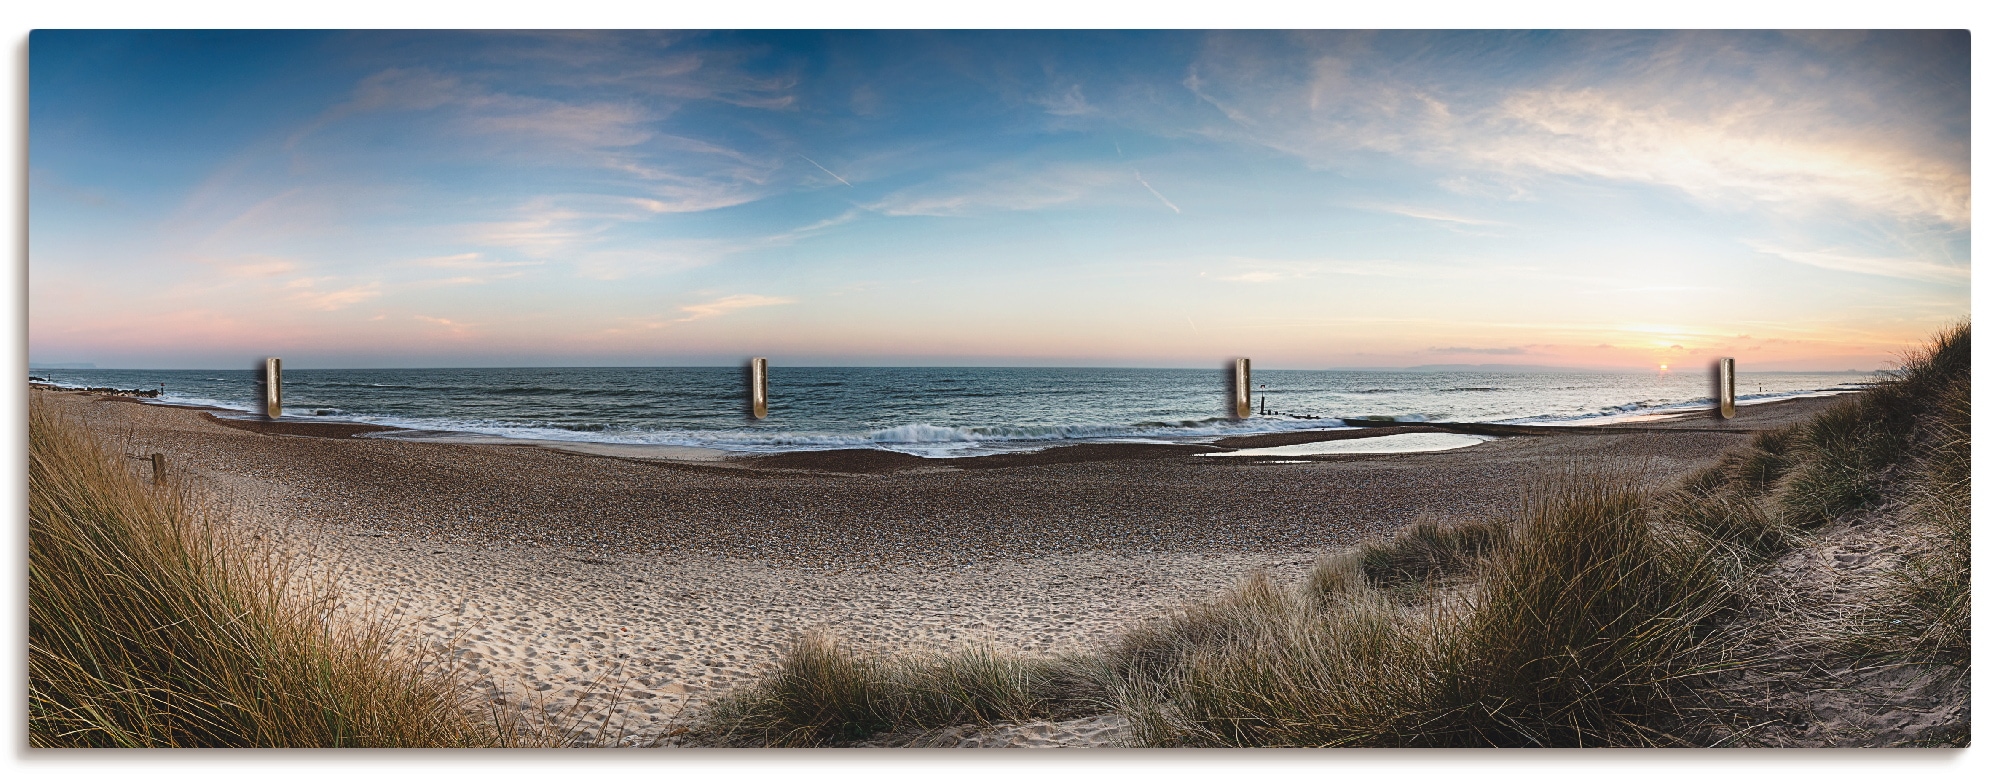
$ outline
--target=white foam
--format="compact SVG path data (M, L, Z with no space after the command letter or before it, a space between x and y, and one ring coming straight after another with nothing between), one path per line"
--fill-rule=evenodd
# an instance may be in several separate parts
M343 412L339 420L386 425L414 430L480 435L526 441L699 447L729 452L756 453L860 448L898 451L929 458L954 458L1036 450L1070 442L1143 441L1170 444L1177 441L1210 441L1229 433L1247 434L1344 427L1336 420L1300 421L1267 420L1259 424L1216 420L1139 429L1125 424L1013 425L948 426L914 423L859 433L775 432L685 429L641 430L606 424L603 430L582 431L539 423L402 417ZM1135 431L1148 437L1134 437Z
M1579 416L1540 416L1510 420L1502 423L1543 426L1594 426L1649 421L1682 413L1715 409L1718 403L1711 398L1671 403L1648 401L1634 402ZM1756 405L1798 399L1844 395L1860 389L1835 388L1742 395L1737 396L1735 404L1739 406Z
M1201 454L1212 457L1268 456L1287 457L1305 455L1404 453L1441 451L1467 447L1496 439L1490 436L1442 433L1406 433L1374 437L1339 440Z
M484 435L526 441L698 447L726 452L753 453L837 449L889 450L939 459L1028 451L1081 442L1207 443L1231 436L1342 428L1341 416L1405 423L1448 421L1594 426L1714 408L1714 400L1694 397L1703 387L1686 381L1624 385L1632 381L1521 381L1464 386L1461 379L1427 381L1338 379L1291 396L1274 392L1272 399L1308 416L1259 416L1238 420L1220 417L1207 401L1212 386L1162 382L1160 392L1090 409L1098 378L1090 378L1078 392L1084 407L1040 408L1034 396L1051 390L1050 386L1020 384L1000 374L1000 399L990 406L985 394L935 397L951 413L919 413L929 400L882 417L856 417L844 405L788 409L780 421L749 423L670 392L633 408L519 395L518 387L504 387L495 395L430 392L416 398L383 394L381 390L450 388L461 378L448 376L438 385L419 371L410 382L372 374L339 375L295 392L285 420L341 420L419 430ZM227 416L260 417L262 407L243 392L212 384L249 382L243 375L190 377L150 403L219 408ZM1819 377L1777 377L1771 389L1737 397L1739 406L1834 393L1823 388L1793 391L1794 385L1826 385ZM97 372L50 376L55 385L75 386L77 381L148 384L156 375ZM559 374L530 388L564 394L569 379ZM653 385L635 376L616 396L648 396L637 387ZM837 387L845 384L831 378L810 387Z

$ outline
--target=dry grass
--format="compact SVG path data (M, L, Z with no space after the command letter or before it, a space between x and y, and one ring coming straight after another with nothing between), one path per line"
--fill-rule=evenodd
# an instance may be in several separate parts
M728 697L707 708L704 726L717 744L768 746L809 746L851 742L909 725L926 728L1079 715L1105 705L1090 700L1103 694L1090 665L1068 659L1013 656L980 646L945 655L883 658L855 655L824 634L807 634L790 649L778 671L747 692Z
M1712 678L1776 659L1744 656L1740 613L1784 608L1755 598L1775 590L1771 560L1807 542L1820 527L1908 502L1921 536L1876 599L1841 611L1833 628L1869 652L1964 669L1969 660L1970 534L1970 327L1962 324L1910 359L1903 373L1792 428L1768 431L1676 488L1648 490L1617 474L1583 470L1543 483L1519 519L1412 525L1394 538L1328 557L1294 590L1256 575L1236 590L1129 631L1102 656L1027 660L970 657L879 659L853 655L822 637L801 644L775 676L711 709L706 725L729 732L757 731L769 745L822 744L908 726L1052 716L1107 707L1128 715L1142 744L1158 746L1558 746L1678 745L1732 740L1754 710L1713 708ZM1790 651L1783 661L1827 661L1811 651ZM1826 671L1791 667L1801 677Z
M1971 649L1971 392L1969 378L1946 385L1935 413L1926 419L1906 497L1912 549L1890 576L1885 591L1861 613L1860 646L1869 652L1921 663L1969 669Z
M1322 590L1293 594L1257 580L1229 597L1192 608L1136 637L1149 661L1134 661L1129 640L1126 666L1147 666L1136 681L1148 685L1134 716L1142 741L1154 745L1298 746L1449 746L1642 744L1672 741L1656 723L1682 681L1701 672L1703 624L1717 613L1722 594L1696 545L1652 529L1645 494L1623 479L1599 474L1575 474L1547 486L1528 513L1461 586L1439 586L1440 595L1417 606L1398 606L1376 589L1352 585L1336 596Z
M1672 741L1655 723L1683 681L1701 672L1702 624L1715 615L1723 597L1697 542L1652 528L1645 494L1623 478L1580 473L1548 486L1517 523L1418 527L1372 549L1398 563L1369 570L1366 551L1328 559L1299 590L1285 589L1260 574L1229 595L1178 610L1159 622L1133 630L1103 656L1029 659L976 651L933 657L880 658L856 655L821 635L804 641L759 685L711 707L704 725L736 744L809 745L849 741L901 727L1077 716L1111 707L1131 717L1141 743L1158 746L1390 746L1638 744ZM1410 604L1374 582L1378 577L1393 587L1426 580L1439 594Z
M278 557L234 535L211 519L195 494L171 484L152 484L129 470L81 422L37 398L30 405L29 462L29 741L34 747L165 746L216 747L431 747L491 744L502 740L469 712L468 697L451 676L425 670L422 656L396 653L382 630L336 618L328 592L301 588Z
M1841 617L1820 623L1822 641L1841 641L1853 655L1966 669L1970 659L1971 409L1971 331L1967 323L1938 335L1926 349L1910 355L1901 374L1791 430L1778 456L1790 473L1772 486L1788 529L1799 532L1848 515L1862 515L1905 538L1908 547L1883 579L1861 581L1861 602Z
M1475 563L1503 546L1509 535L1509 524L1504 521L1465 521L1447 524L1428 519L1420 519L1405 527L1391 540L1365 543L1357 549L1359 569L1370 583L1378 586L1427 581L1463 573L1471 569Z
M1792 522L1813 526L1846 512L1880 503L1899 474L1895 467L1939 434L1936 427L1949 412L1949 397L1959 384L1969 393L1971 358L1969 322L1939 334L1926 349L1909 355L1900 374L1796 427L1790 434L1784 453L1794 469L1780 496ZM1964 413L1969 422L1969 401Z
M1781 746L1963 746L1969 738L1970 578L1970 329L1962 325L1942 334L1897 375L1756 447L1752 455L1731 457L1688 481L1677 516L1686 525L1728 537L1712 528L1767 524L1780 542L1720 541L1715 545L1742 564L1730 582L1743 615L1732 620L1721 646L1741 671L1725 672L1701 690L1700 699L1714 713L1703 742Z

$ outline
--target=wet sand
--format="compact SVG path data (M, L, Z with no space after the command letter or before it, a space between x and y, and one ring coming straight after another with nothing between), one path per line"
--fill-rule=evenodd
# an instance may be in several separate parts
M1747 406L1729 423L1694 416L1621 426L1620 433L1524 433L1445 452L1314 457L1284 466L1194 453L1418 431L1462 431L1433 425L1229 438L1210 445L1093 444L970 459L926 459L881 451L836 451L713 460L621 457L545 446L432 442L373 437L380 430L325 423L222 422L202 411L37 391L73 410L134 455L166 453L173 472L209 487L241 520L267 528L312 569L338 575L349 608L395 617L411 639L447 645L475 677L515 696L561 707L581 700L641 744L670 733L686 721L686 709L765 672L798 633L825 628L865 650L931 650L978 641L1025 652L1089 649L1175 604L1214 594L1257 568L1296 578L1324 551L1388 533L1420 515L1450 520L1518 511L1526 485L1546 474L1581 465L1622 467L1647 480L1675 480L1746 440L1746 433L1803 418L1833 398ZM1033 725L967 736L973 744L1116 744L1118 727L1097 720L1082 728Z

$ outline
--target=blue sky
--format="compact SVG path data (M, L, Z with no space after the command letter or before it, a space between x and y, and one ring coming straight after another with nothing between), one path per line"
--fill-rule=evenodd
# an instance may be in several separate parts
M723 364L754 354L793 364L1061 364L1203 366L1244 354L1270 367L1391 366L1460 361L1687 369L1730 354L1746 369L1872 369L1970 309L1969 41L1964 33L486 33L38 32L30 39L30 350L33 360L157 367L236 366L268 353L298 366Z

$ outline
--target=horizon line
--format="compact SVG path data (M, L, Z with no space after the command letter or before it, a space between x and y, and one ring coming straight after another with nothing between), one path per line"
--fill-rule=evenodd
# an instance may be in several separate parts
M1334 366L1330 367L1253 367L1255 371L1279 372L1393 372L1542 373L1659 374L1659 370L1640 368L1576 367L1554 365L1472 364L1426 364L1397 367ZM660 369L709 369L748 368L748 357L740 364L618 365L591 365L433 366L429 367L395 366L290 367L286 371L375 370L547 370ZM1215 367L1049 365L906 365L770 364L771 369L999 369L1124 370L1229 370L1227 361ZM29 371L258 371L261 367L207 367L45 366L31 363L26 366ZM1886 370L1838 369L1784 369L1746 370L1738 368L1737 374L1780 373L1867 374ZM1684 373L1691 369L1671 369L1665 372ZM1711 370L1711 366L1691 368L1703 372Z

